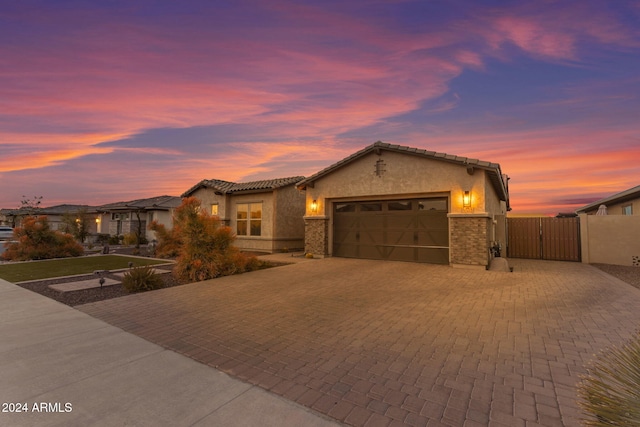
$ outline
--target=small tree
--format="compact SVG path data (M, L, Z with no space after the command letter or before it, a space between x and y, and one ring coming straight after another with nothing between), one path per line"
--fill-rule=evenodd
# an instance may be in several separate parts
M39 211L41 202L43 198L42 196L35 196L32 198L27 198L24 194L22 197L20 209L25 211L29 215L33 215Z
M86 208L81 208L75 213L68 212L63 215L62 219L63 227L62 231L72 235L83 244L89 234L89 226L91 219Z
M157 253L166 253L174 251L178 254L174 274L180 281L199 281L217 277L246 271L256 266L255 258L244 255L232 244L235 238L232 230L228 227L222 226L218 218L200 210L200 200L191 197L183 199L182 205L175 210L173 230L169 231L155 221L151 225L151 229L157 232L158 242Z
M17 240L6 245L6 250L1 256L7 260L32 260L56 258L79 256L83 254L84 250L82 246L74 240L72 235L51 229L47 217L43 216L36 217L30 216L24 219L22 227L14 228L14 239Z

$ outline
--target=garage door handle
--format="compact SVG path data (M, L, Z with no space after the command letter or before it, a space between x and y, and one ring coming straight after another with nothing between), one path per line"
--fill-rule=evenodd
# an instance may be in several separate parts
M418 234L417 232L414 232L414 234L413 238L414 242L418 242L419 239Z
M358 233L357 231L355 237L357 238L355 239L359 241L360 235L359 231Z

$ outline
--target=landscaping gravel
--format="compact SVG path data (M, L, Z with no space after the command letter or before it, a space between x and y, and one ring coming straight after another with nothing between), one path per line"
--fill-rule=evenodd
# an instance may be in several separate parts
M640 267L634 266L626 266L603 264L591 264L601 270L639 289L640 289Z
M49 288L49 285L61 283L65 283L84 280L95 280L98 284L99 277L93 274L78 276L62 278L58 278L29 282L18 283L17 285L53 299L70 306L74 306L129 295L121 284L75 291L66 292L62 292ZM164 284L163 288L165 288L187 284L177 281L171 273L173 267L169 266L164 267L153 267L159 270L165 270L168 272L160 274ZM119 247L111 250L111 253L115 253L123 255L136 255L141 256L133 247ZM262 268L266 268L275 267L279 265L285 265L275 262L267 262L263 264ZM116 276L112 273L108 273L103 276L121 281L121 277ZM262 253L247 252L246 255L261 255ZM148 256L147 250L142 250L142 256Z
M24 288L38 293L70 306L74 306L128 295L130 294L120 284L116 285L86 289L77 291L66 292L62 292L49 288L49 285L84 280L94 280L98 283L99 278L93 274L81 276L76 276L72 278L62 278L43 280L39 281L18 283L18 285ZM166 273L160 274L165 288L180 285L175 279L168 269ZM119 281L122 279L112 274L105 274L104 278L111 278Z

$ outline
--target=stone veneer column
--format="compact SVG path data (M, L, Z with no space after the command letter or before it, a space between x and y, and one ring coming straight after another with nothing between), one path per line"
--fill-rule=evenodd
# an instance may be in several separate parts
M304 217L305 225L305 253L310 253L316 256L322 257L328 255L329 251L328 244L328 238L329 234L328 225L328 218L323 216L317 216L313 217Z
M486 268L489 264L490 260L489 249L489 230L491 218L486 214L449 214L450 242L450 262L452 266L457 267Z

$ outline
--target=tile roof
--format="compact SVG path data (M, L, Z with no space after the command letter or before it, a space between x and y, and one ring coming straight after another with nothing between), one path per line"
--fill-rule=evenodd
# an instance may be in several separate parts
M351 162L372 152L378 152L383 150L408 154L458 164L462 166L477 168L488 171L492 184L496 190L501 199L507 201L508 207L508 191L502 176L499 164L466 157L462 157L458 156L405 146L385 143L378 141L322 170L298 183L298 188L303 189L310 185L316 180Z
M76 213L84 208L88 213L92 213L96 212L96 207L87 205L62 204L53 206L40 208L25 208L23 207L15 209L0 209L0 214L7 215L25 215L29 214L38 215L62 215L66 213Z
M301 176L296 176L294 177L280 178L240 183L226 181L214 179L206 179L201 181L182 194L182 197L187 197L198 189L203 187L212 189L221 194L229 194L241 192L259 192L272 190L290 185L293 185L301 181L305 177Z
M164 195L150 198L119 202L102 205L96 208L101 211L106 210L140 209L144 209L148 210L153 209L162 210L166 210L177 207L181 204L182 200L180 197Z

